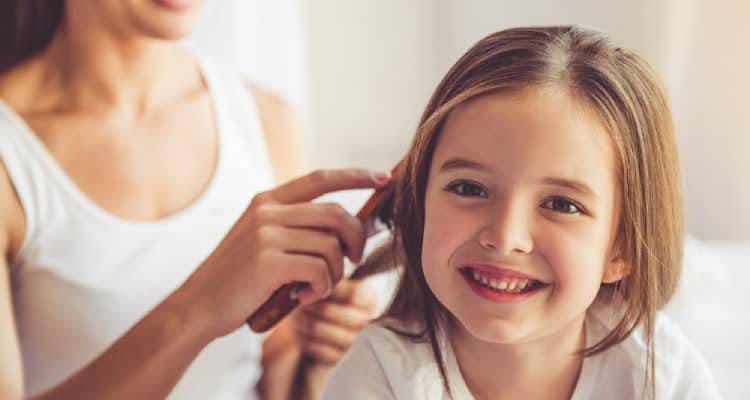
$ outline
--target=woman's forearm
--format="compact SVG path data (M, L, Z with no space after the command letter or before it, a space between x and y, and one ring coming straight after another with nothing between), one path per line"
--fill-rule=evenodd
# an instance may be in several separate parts
M200 352L213 338L198 324L193 323L175 302L167 299L146 316L108 349L83 369L61 384L33 398L37 400L58 399L164 399L179 380L183 373Z

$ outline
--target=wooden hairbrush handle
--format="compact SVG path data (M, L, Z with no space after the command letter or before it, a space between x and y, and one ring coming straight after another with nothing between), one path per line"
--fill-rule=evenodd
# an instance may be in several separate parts
M300 304L297 295L300 290L307 286L307 283L297 282L292 282L282 286L274 292L268 300L264 303L247 319L247 323L252 330L259 333L267 331L292 311ZM374 213L378 208L380 202L388 192L394 189L393 184L389 184L376 190L359 211L356 216L360 221L364 222L374 217ZM404 163L402 160L392 171L392 183L402 173Z
M253 331L259 333L267 331L292 311L300 304L296 296L297 292L306 286L306 283L296 282L292 282L284 285L277 289L266 302L247 319L247 323Z

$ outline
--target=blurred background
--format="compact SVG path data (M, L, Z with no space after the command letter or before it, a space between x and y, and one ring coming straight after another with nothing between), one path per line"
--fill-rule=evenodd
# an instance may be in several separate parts
M388 169L405 153L425 104L441 77L466 49L488 33L516 25L579 24L605 31L623 46L637 50L656 67L666 84L673 107L682 166L688 237L686 242L685 281L668 310L702 349L714 370L721 390L727 398L750 398L750 345L750 315L744 282L750 280L750 0L545 0L523 1L491 0L382 0L378 1L278 0L271 2L252 0L207 1L199 28L185 44L237 68L254 81L284 97L298 112L306 126L309 168L353 166ZM354 194L341 199L352 209L364 195Z

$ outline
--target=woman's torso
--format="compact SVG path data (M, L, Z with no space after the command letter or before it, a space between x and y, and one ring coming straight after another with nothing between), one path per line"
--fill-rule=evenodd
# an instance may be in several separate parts
M201 70L207 89L200 85L163 112L152 115L141 125L122 126L102 124L105 129L98 132L96 120L67 115L60 119L29 116L28 123L5 104L0 104L0 155L23 208L25 219L23 240L11 263L13 305L22 352L27 394L33 394L63 380L94 358L183 282L220 241L256 192L270 188L272 176L260 124L251 95L239 77L203 61ZM209 345L191 366L172 394L173 398L246 398L259 374L260 337L243 328Z

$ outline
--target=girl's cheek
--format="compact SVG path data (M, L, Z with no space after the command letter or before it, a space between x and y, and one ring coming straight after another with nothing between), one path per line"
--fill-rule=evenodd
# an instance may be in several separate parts
M435 217L427 218L425 223L423 245L423 251L429 254L422 254L428 257L437 253L439 253L449 247L453 239L450 233L450 222L442 220L436 214Z
M578 285L598 285L597 279L601 272L603 256L602 249L605 245L603 240L599 240L591 235L572 235L568 232L562 232L551 228L543 235L537 236L536 245L537 249L544 257L553 271L555 278L560 286L573 286L582 288Z
M435 261L446 262L449 257L460 245L466 241L466 237L467 223L466 218L462 217L460 211L436 204L426 208L424 233L423 240L423 260L426 264L430 261Z

